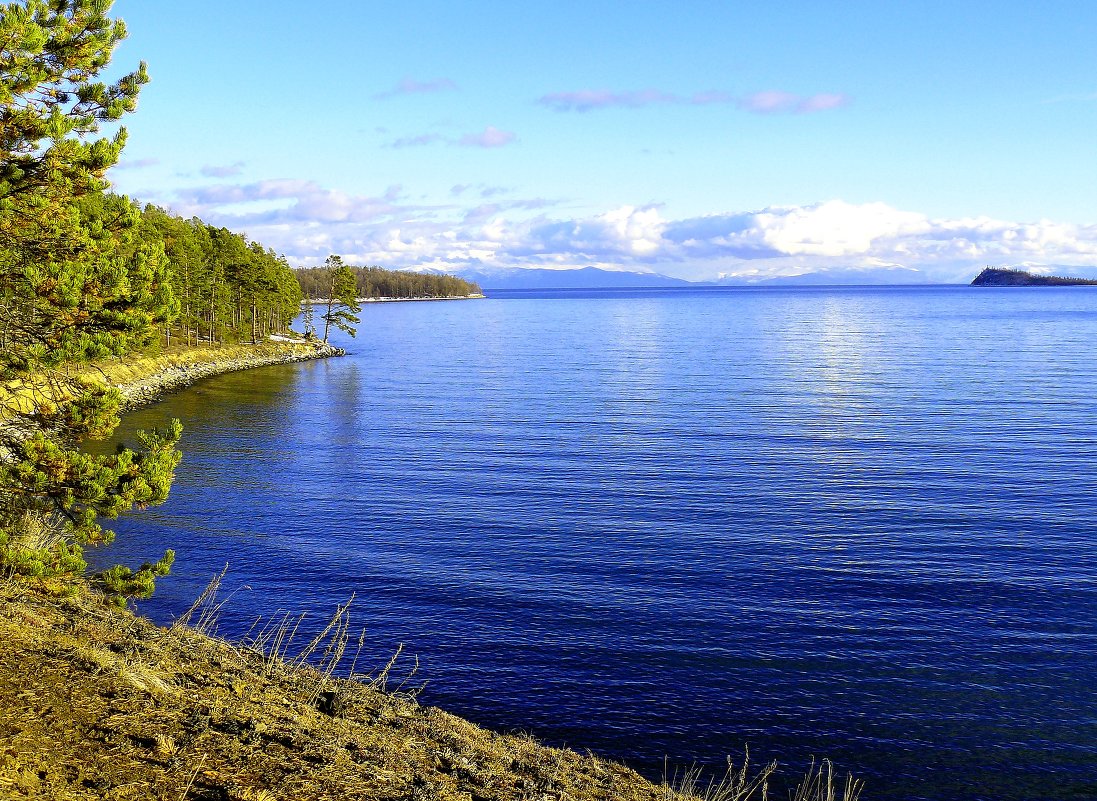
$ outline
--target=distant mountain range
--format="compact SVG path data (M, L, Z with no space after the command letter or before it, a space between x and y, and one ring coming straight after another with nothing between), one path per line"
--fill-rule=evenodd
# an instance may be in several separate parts
M451 274L476 283L484 290L588 289L601 288L643 288L713 286L827 285L857 285L926 283L926 277L917 270L899 267L863 269L831 269L758 280L728 276L712 281L693 282L656 273L608 270L592 267L578 269L504 268L496 269L470 268L453 270Z
M691 282L653 273L613 271L590 267L578 269L564 269L514 268L495 270L471 269L458 270L452 273L465 280L475 282L484 290L547 289L581 289L604 288L688 286Z
M919 270L898 265L888 265L866 268L831 268L807 272L796 275L767 278L749 278L737 276L725 276L709 281L689 281L651 272L620 271L589 267L573 269L459 267L449 271L431 269L426 272L448 273L478 284L486 292L493 290L524 290L733 286L909 285L930 283L934 280ZM1002 269L1019 269L1039 275L1051 272L1085 278L1097 278L1097 267L1071 267L1055 265L1021 264Z
M747 280L733 276L723 278L718 282L722 285L791 286L796 285L875 285L928 283L929 279L920 271L899 266L889 266L870 268L833 268L815 271L789 276L781 276L760 280Z

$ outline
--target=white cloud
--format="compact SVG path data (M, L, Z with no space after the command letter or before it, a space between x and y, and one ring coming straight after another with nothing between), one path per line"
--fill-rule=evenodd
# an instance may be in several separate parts
M450 138L437 133L430 133L401 137L387 143L387 147L398 149L410 147L417 147L443 143L458 146L488 148L499 148L517 141L516 133L501 130L489 125L482 132L465 134L457 138Z
M847 95L839 93L821 93L801 98L794 109L798 113L811 113L844 107L851 102L851 98Z
M849 104L850 100L848 95L836 93L824 93L806 96L780 91L764 91L746 95L738 99L737 104L744 110L761 114L791 113L798 114L812 113L840 108Z
M114 165L113 169L118 170L139 170L158 165L162 162L156 158L143 158L145 159L127 160L123 160Z
M195 214L210 222L228 220L239 226L270 225L282 223L312 223L365 222L391 213L399 189L394 187L379 197L354 196L338 191L324 189L314 182L295 180L270 180L242 185L215 185L184 190L177 193L177 201L171 205L176 211L185 215Z
M396 149L423 146L442 141L443 137L440 134L431 133L397 138L386 146Z
M540 198L493 198L488 202L466 185L455 186L447 205L411 205L396 186L379 195L352 195L305 181L273 180L246 184L197 187L178 194L171 206L180 213L245 232L288 256L294 264L316 264L332 251L354 260L400 268L438 266L454 269L464 265L580 267L590 265L645 269L690 277L715 277L719 272L760 277L832 268L864 268L891 264L920 269L930 280L962 280L987 264L1097 265L1097 225L1083 226L1048 221L1012 222L983 217L937 218L879 203L854 204L839 200L800 206L783 206L670 220L660 205L624 206L584 217L550 216L543 210L554 203Z
M657 103L666 103L681 102L677 96L652 89L637 91L584 90L553 93L542 96L537 102L555 111L576 111L580 113L613 106L634 108Z
M626 206L607 213L599 218L616 237L622 248L635 255L641 257L656 253L660 248L665 221L661 218L657 209L653 207L638 208L630 206Z
M810 206L770 208L746 214L719 216L683 221L681 228L670 231L670 238L686 248L745 258L769 255L800 255L833 256L856 255L870 252L875 242L885 238L893 239L926 229L926 221L923 215L897 211L881 203L853 205L838 200ZM681 232L692 232L693 236L684 239Z

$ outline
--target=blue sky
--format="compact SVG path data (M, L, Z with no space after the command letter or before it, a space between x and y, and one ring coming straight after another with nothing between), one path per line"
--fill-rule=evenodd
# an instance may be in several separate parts
M329 253L390 267L603 266L701 278L724 274L767 276L831 267L907 266L940 280L964 279L984 264L1097 265L1097 48L1097 4L996 2L574 3L432 2L331 4L321 13L296 3L194 0L185 4L117 0L112 13L125 19L131 36L115 53L119 70L146 59L153 79L132 118L124 162L110 174L119 191L250 234L301 264L317 264Z

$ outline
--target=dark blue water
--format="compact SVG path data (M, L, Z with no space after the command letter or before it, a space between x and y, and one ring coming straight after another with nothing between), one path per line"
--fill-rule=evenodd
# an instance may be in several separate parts
M169 503L121 522L117 545L100 558L135 563L175 547L178 567L141 610L161 621L179 613L227 561L234 595L220 632L239 635L259 613L302 609L317 623L352 593L370 644L364 659L380 666L399 642L419 656L428 688L421 699L501 730L523 729L546 740L621 758L657 778L669 761L719 763L749 743L754 759L778 758L793 773L819 754L867 779L871 799L1097 799L1097 291L1081 288L908 288L510 293L484 301L369 305L350 357L213 378L127 418L128 427L148 427L171 415L183 418L185 456Z

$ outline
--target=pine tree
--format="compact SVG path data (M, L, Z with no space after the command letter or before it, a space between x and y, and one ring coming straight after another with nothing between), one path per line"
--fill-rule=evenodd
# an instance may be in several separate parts
M361 321L356 315L361 309L357 301L357 282L353 269L343 264L341 256L331 255L325 260L325 268L329 273L329 283L326 304L327 312L321 316L325 323L323 342L328 342L330 328L334 326L353 337L357 334L354 325Z
M117 161L127 136L123 127L111 138L94 138L101 122L116 121L135 109L139 88L149 80L144 65L112 84L96 81L126 31L122 21L109 19L110 0L29 0L0 6L0 313L3 324L0 368L0 562L20 573L42 576L83 570L80 545L109 541L111 534L98 523L132 507L157 503L165 499L179 455L175 448L181 429L175 420L163 431L139 435L140 448L105 456L90 456L79 447L85 440L106 438L118 424L120 393L85 380L81 369L93 360L124 354L149 344L178 312L162 242L143 240L137 229L141 212L125 199L103 195L106 170Z

